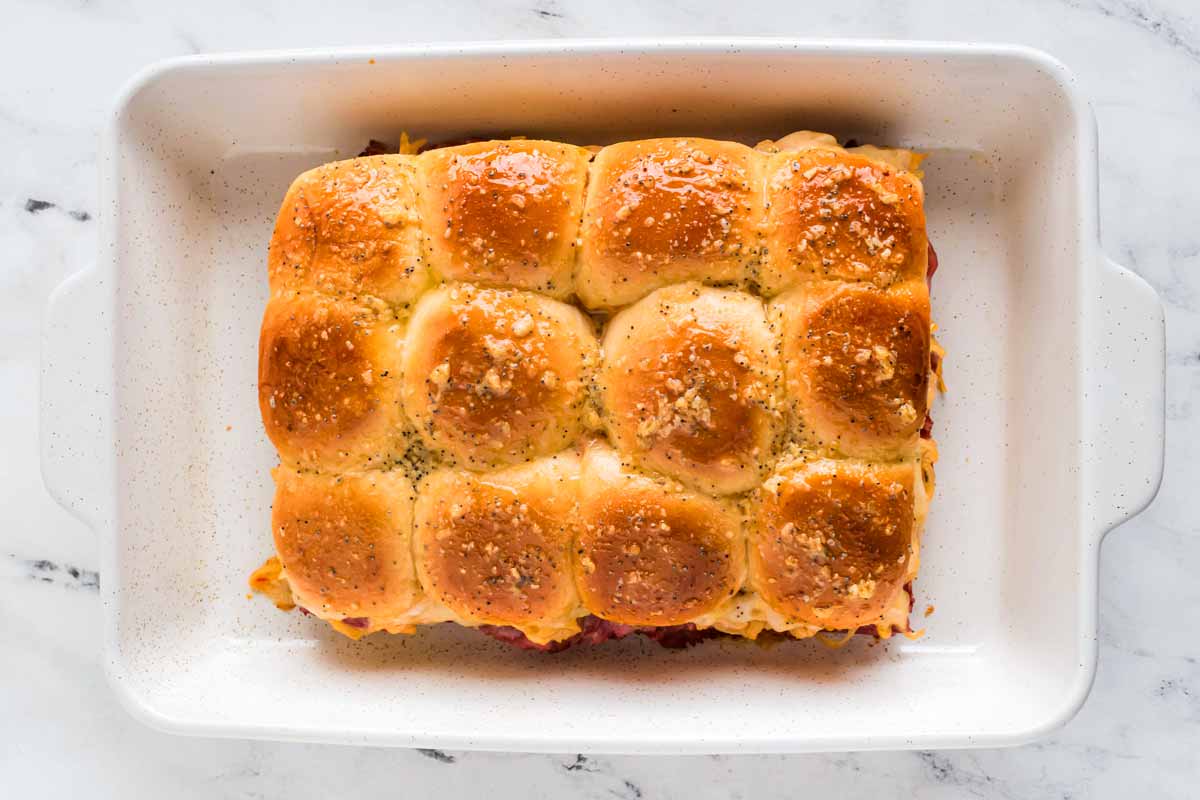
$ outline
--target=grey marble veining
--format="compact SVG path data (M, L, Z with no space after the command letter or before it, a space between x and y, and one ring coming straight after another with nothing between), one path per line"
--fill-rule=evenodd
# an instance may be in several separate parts
M0 261L0 642L0 797L344 797L446 796L512 798L879 797L984 798L1195 797L1200 779L1200 648L1190 631L1200 611L1200 521L1195 494L1200 481L1200 249L1200 147L1200 7L1190 0L1108 0L801 3L455 2L404 5L280 0L247 8L235 2L177 4L135 0L0 4ZM1166 479L1152 508L1107 538L1101 556L1099 669L1093 694L1077 718L1043 743L1010 750L684 758L554 756L393 750L175 738L148 730L121 710L101 675L97 554L92 534L52 502L39 481L36 415L40 327L46 298L57 283L92 260L96 243L96 136L113 93L135 70L157 58L196 52L434 40L686 34L895 37L1019 42L1046 49L1071 66L1095 107L1101 136L1101 236L1107 253L1151 281L1166 306L1168 330Z

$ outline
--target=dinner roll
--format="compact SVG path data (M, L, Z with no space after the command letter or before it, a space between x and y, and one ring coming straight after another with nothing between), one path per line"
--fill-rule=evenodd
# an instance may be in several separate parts
M422 208L426 250L433 270L443 278L540 291L562 300L572 294L572 274L590 152L580 147L539 140L483 141L428 151L418 158L423 182Z
M930 324L928 291L924 284L916 281L884 292L867 284L814 283L781 296L770 307L781 331L786 393L798 428L797 440L807 445L820 447L829 452L886 460L911 451L925 418L929 400L930 352Z
M928 504L918 458L903 462L883 465L853 460L796 461L780 467L755 494L753 520L749 534L750 586L774 609L789 618L828 630L852 630L861 626L885 623L905 627L909 602L903 586L916 575L920 527Z
M762 293L770 297L800 282L827 279L868 282L884 288L903 280L923 278L928 260L922 184L914 174L861 154L817 147L791 152L781 152L768 158L766 188L767 204L765 249L757 277Z
M658 287L681 281L697 280L712 284L739 283L758 254L762 207L760 184L763 155L740 144L695 138L666 138L613 144L600 150L591 168L576 281L576 293L588 308L613 309L633 302Z
M293 290L313 290L331 294L377 298L392 304L409 304L430 283L421 253L415 165L413 156L381 155L330 163L302 174L293 183L282 204L270 246L267 269L272 293Z
M337 623L336 628L351 635L390 627L421 598L412 557L413 487L400 471L372 471L330 475L302 473L281 465L273 471L276 489L272 513L274 543L295 603L317 617Z
M418 304L409 325L404 364L404 406L429 446L470 468L480 469L499 464L509 464L560 450L580 436L588 416L587 385L597 360L598 345L589 320L576 308L532 293L454 284L428 292Z
M574 614L578 601L570 569L570 555L577 515L580 458L569 452L516 467L480 475L457 469L441 469L423 480L416 506L415 551L421 584L429 596L455 612L462 623L473 625L505 625L517 628L538 644L566 638L579 630Z
M401 326L390 314L378 315L361 305L312 294L277 295L268 303L262 324L259 348L259 403L264 426L285 464L314 470L333 471L382 467L394 461L404 449L403 412L400 400Z
M660 471L703 491L721 494L745 491L758 483L764 465L770 461L781 420L779 397L780 364L775 339L760 301L745 293L686 283L659 289L610 320L603 342L603 359L598 381L604 422L613 444L646 468Z
M721 501L692 492L674 482L639 474L622 465L619 455L606 445L595 443L585 453L581 485L581 527L576 546L575 574L582 603L591 614L622 624L660 626L682 624L718 609L738 591L745 577L745 545L738 513Z

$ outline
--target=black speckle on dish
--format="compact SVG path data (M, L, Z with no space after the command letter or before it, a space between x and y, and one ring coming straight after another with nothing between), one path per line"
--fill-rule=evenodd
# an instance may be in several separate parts
M55 207L54 203L47 201L30 198L26 200L24 207L25 211L32 213L38 213L44 210Z
M87 211L79 210L73 210L68 212L71 217L76 220L82 222L90 221L91 215Z

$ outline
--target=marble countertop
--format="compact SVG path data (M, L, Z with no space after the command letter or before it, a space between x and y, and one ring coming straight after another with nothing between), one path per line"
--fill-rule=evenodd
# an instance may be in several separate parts
M0 149L0 272L0 642L0 795L7 797L291 797L453 796L626 798L884 796L1033 798L1195 796L1200 770L1200 643L1185 631L1200 613L1200 520L1195 497L1200 471L1200 196L1188 176L1200 175L1200 8L1191 0L949 0L942 2L736 3L638 2L570 3L553 0L419 4L268 2L249 9L236 2L160 3L138 0L27 2L0 1ZM51 501L38 475L37 391L41 318L50 290L95 256L97 131L116 89L138 68L165 56L247 49L479 39L682 34L844 36L1020 42L1047 50L1071 66L1094 105L1100 132L1102 239L1108 253L1149 280L1165 303L1168 329L1166 478L1153 506L1107 538L1101 556L1099 669L1092 696L1074 721L1042 743L1015 749L752 757L590 757L412 751L179 738L148 730L119 708L102 675L96 543L90 531Z

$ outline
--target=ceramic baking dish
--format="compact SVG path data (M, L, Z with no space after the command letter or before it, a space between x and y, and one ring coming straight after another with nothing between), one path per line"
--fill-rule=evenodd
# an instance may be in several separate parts
M50 491L100 535L106 670L125 706L152 726L181 733L448 748L613 752L747 752L1000 745L1032 740L1069 720L1088 694L1096 662L1097 552L1104 533L1148 504L1160 481L1163 444L1164 327L1161 305L1148 285L1101 254L1097 226L1097 144L1092 114L1063 65L1030 49L990 45L772 40L681 40L417 46L190 58L158 64L134 79L118 100L102 145L102 244L97 263L67 281L50 300L43 379L43 472ZM256 342L266 295L265 250L280 199L293 176L316 164L353 155L372 137L524 134L586 144L671 134L707 135L749 142L805 128L927 151L927 220L942 261L932 293L950 392L933 409L940 452L937 493L926 534L914 621L927 635L876 646L862 639L836 652L806 641L769 648L720 640L680 653L637 639L550 656L518 652L458 626L436 626L413 637L374 637L356 645L298 614L284 615L246 594L246 574L270 552L271 447L261 430L256 401Z

